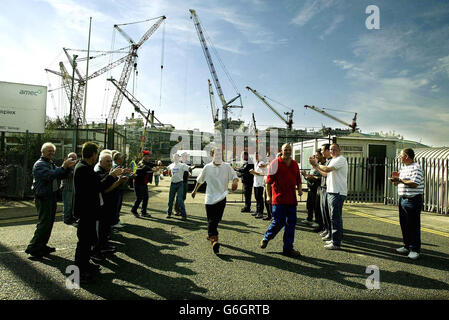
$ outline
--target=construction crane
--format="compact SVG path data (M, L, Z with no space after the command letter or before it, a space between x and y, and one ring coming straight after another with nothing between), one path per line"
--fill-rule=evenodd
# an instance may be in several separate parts
M308 108L309 108L326 116L351 128L353 133L354 132L357 130L357 122L356 124L357 118L357 113L355 113L354 117L351 124L348 123L328 113L322 109L319 108L314 106L305 105L304 107L307 109Z
M69 101L72 99L74 108L73 107L71 118L73 123L76 123L77 119L84 119L83 114L83 100L85 89L86 81L92 79L101 75L117 66L121 64L128 59L129 54L117 60L94 72L86 78L80 73L76 67L77 66L70 55L66 52L70 49L62 48L66 54L70 64L77 75L77 77L73 77L73 79L77 84L73 89L73 98L72 95L72 91L71 86L72 76L69 75L63 63L64 62L59 62L60 72L54 71L49 69L45 69L46 72L52 73L62 77L63 84L63 88L64 88L68 97Z
M150 37L159 27L166 18L165 16L160 16L154 25L150 27L137 43L134 42L132 38L123 31L118 25L114 25L114 27L131 45L129 53L127 56L118 84L117 90L116 90L108 116L108 122L111 123L117 118L123 98L123 92L126 88L131 74L132 68L136 66L136 61L138 56L137 51Z
M138 99L137 99L128 91L124 88L120 87L120 84L114 79L112 78L106 79L111 82L120 92L133 106L136 112L137 112L142 115L147 122L149 121L149 114L152 114L151 121L151 127L160 126L164 126L164 124L156 118L152 112L148 109L143 106ZM158 121L155 125L154 120ZM148 112L147 116L144 112Z
M215 103L214 94L211 81L208 78L209 92L210 102L211 108L212 118L214 125L218 120L218 115L219 109L215 107Z
M222 105L222 115L223 119L222 128L222 134L224 139L224 133L227 128L228 114L228 108L243 108L243 106L230 105L237 99L241 98L241 95L239 94L228 102L226 102L216 71L210 54L210 51L207 45L202 26L201 26L199 21L195 10L191 9L190 8L191 18L193 18L194 23L197 33L199 39L211 74L215 87Z
M292 130L293 120L293 114L294 110L291 110L291 112L284 112L284 113L287 117L287 119L283 116L272 106L267 102L265 98L260 95L257 91L247 86L246 88L259 98L263 103L279 117L282 121L286 123L287 127L287 129L291 131Z
M129 92L125 89L120 87L119 83L113 78L106 79L111 82L121 93L134 107L135 111L142 115L145 120L144 130L141 138L140 147L140 151L142 151L145 143L147 126L149 121L152 129L157 125L160 126L164 126L164 124L157 119L154 115L154 111L152 111L146 108ZM154 122L155 119L158 123L156 125ZM145 115L144 111L147 113ZM151 115L151 120L149 119Z

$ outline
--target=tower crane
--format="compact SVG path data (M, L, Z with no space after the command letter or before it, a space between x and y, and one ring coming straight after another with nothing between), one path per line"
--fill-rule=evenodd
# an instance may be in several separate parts
M86 78L80 73L76 67L76 65L67 51L69 49L63 48L72 67L78 76L73 79L77 84L76 88L73 88L73 103L74 107L72 111L72 118L74 123L79 119L84 119L83 114L83 110L82 106L85 89L86 81L92 79L101 75L119 65L123 63L128 58L129 54L117 60L94 72ZM46 72L52 73L62 77L63 82L63 86L70 102L71 96L71 85L72 77L67 71L63 63L64 62L59 62L60 72L51 70L49 69L45 69Z
M210 102L211 108L212 118L214 125L218 120L218 115L219 109L215 107L215 103L214 94L211 81L208 78L209 92Z
M157 119L154 115L154 111L145 108L131 93L126 90L126 88L122 88L116 80L112 78L106 80L108 80L119 90L122 95L126 97L129 102L134 106L135 111L142 115L145 120L144 130L142 136L140 146L140 151L143 151L144 144L146 137L146 133L148 122L150 122L152 129L156 125L161 126L165 125ZM155 119L159 123L153 124ZM146 115L144 111L148 113ZM151 121L149 120L151 115Z
M260 95L257 91L247 86L246 88L259 98L263 103L279 117L282 121L286 123L287 127L287 129L291 131L292 130L293 120L293 114L294 110L291 110L291 112L287 112L283 113L287 116L287 119L283 116L273 107L267 102L265 98Z
M122 88L118 82L114 79L112 78L106 79L111 82L120 92L133 106L136 112L137 112L142 115L147 122L149 121L149 114L153 113L148 109L143 106L138 99L135 98L130 92L125 89L127 88ZM154 115L152 115L152 119L156 120L158 124L154 124L154 121L151 121L151 125L152 127L157 126L164 126L164 124L157 119ZM148 115L145 115L144 111L148 113Z
M356 124L357 118L357 113L355 113L354 117L351 124L348 123L328 113L322 109L319 108L314 106L305 105L304 107L307 109L308 108L309 108L330 118L351 128L353 133L354 132L357 130L357 122Z
M190 9L191 17L194 22L198 37L202 46L203 52L207 61L208 67L210 71L215 87L222 105L222 115L223 119L222 128L222 134L224 139L224 133L227 128L228 114L228 108L243 108L243 106L234 106L230 104L242 96L239 94L228 102L226 102L216 71L211 57L210 52L205 39L203 29L199 21L195 10Z
M142 45L159 27L166 18L165 16L160 16L154 25L150 27L137 43L134 42L131 37L124 32L118 25L113 25L131 45L129 53L126 57L125 62L118 84L117 90L116 90L108 116L108 122L111 123L117 118L123 98L123 92L126 88L129 80L132 69L136 64L137 56L137 51Z

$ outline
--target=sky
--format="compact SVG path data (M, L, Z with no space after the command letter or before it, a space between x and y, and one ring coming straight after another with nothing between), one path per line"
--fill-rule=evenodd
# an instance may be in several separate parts
M0 11L0 81L43 85L52 91L48 93L47 114L51 118L67 114L69 105L58 76L47 73L45 69L58 70L60 60L71 71L62 48L87 49L90 16L92 20L90 49L101 51L115 50L128 46L125 38L112 27L116 24L128 24L121 27L136 43L156 20L143 21L165 15L167 19L138 50L137 75L132 74L127 89L148 109L154 110L158 119L181 130L196 129L212 133L213 127L207 81L211 76L188 9L195 9L201 24L212 44L213 59L225 97L228 101L240 93L244 109L231 109L231 119L239 118L249 124L254 113L258 130L271 126L286 127L284 123L255 96L245 88L249 86L272 100L268 100L281 114L294 109L293 127L298 129L327 127L344 128L341 124L303 106L308 105L329 109L329 113L350 123L355 111L361 132L394 132L412 140L433 146L448 146L449 119L449 2L444 0L280 0L276 1L262 0L98 0L2 0L2 7L9 9ZM119 80L124 64L88 82L86 116L88 121L103 122L109 111L115 88L105 79L112 77ZM90 60L89 75L127 53L110 54ZM379 29L367 29L366 22L374 12L366 10L370 4L379 7ZM133 108L124 98L116 121L121 122L133 112ZM82 74L86 74L86 62L80 61L78 68ZM87 53L69 50L69 53L85 57ZM215 87L215 105L220 106Z

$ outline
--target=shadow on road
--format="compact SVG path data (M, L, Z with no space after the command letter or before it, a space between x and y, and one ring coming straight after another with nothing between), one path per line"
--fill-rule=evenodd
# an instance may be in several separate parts
M0 260L0 264L13 273L16 279L21 281L29 287L30 291L34 291L38 293L42 299L56 299L60 300L65 299L77 299L69 290L65 288L65 277L61 279L60 283L51 278L34 267L31 263L42 263L58 267L64 274L66 266L73 263L67 263L68 260L64 259L64 262L58 263L54 262L55 257L50 255L50 256L35 260L27 259L14 252L8 252L8 254L3 254ZM6 252L11 250L1 244L0 245L0 251ZM4 282L2 286L6 285Z
M327 279L349 287L366 290L365 282L366 278L366 267L364 266L347 263L335 262L312 257L289 258L273 257L255 252L246 250L222 243L221 246L244 254L244 256L240 255L219 255L221 259L227 262L231 262L234 260L241 260L273 267L281 270L303 275L313 278ZM397 284L409 287L425 289L449 290L449 284L444 282L403 271L394 272L382 270L382 283L386 283ZM303 262L317 266L319 269L305 266L300 263ZM351 278L360 279L357 282L346 279Z

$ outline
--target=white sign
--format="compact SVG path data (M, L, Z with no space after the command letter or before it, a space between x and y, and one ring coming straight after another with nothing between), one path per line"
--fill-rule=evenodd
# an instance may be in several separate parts
M31 133L44 133L46 114L47 86L41 86L16 83L4 82L0 81L0 131L11 132L26 132L27 130Z

